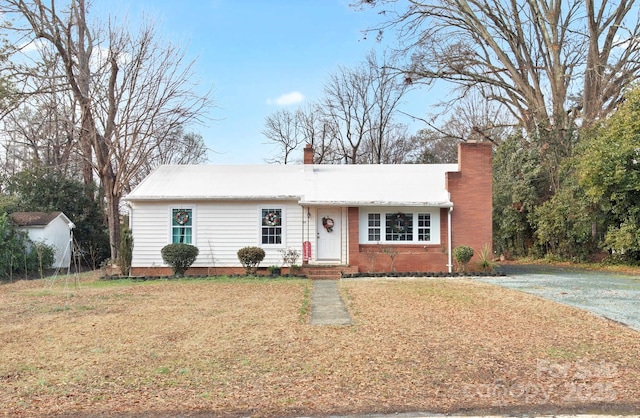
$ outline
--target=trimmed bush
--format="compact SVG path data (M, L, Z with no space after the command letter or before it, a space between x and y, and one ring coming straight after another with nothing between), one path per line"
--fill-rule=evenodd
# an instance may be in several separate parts
M238 258L245 269L247 275L254 273L260 263L265 257L265 253L263 249L258 247L245 247L237 251Z
M162 248L161 252L163 260L173 268L174 275L180 277L184 275L184 274L196 259L199 253L199 249L193 245L181 243L175 243L173 244L169 244Z
M466 266L474 254L473 248L466 246L462 245L454 248L453 252L453 256L456 261L460 266L461 272L466 272Z

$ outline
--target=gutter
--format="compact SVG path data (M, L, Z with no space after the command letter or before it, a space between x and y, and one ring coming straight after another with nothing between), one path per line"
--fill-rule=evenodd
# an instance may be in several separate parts
M447 230L448 238L448 263L447 265L449 274L450 273L452 273L452 269L453 265L452 260L452 225L451 220L452 222L452 216L453 206L451 206L450 208L449 206L448 217L448 227L447 225L448 232Z

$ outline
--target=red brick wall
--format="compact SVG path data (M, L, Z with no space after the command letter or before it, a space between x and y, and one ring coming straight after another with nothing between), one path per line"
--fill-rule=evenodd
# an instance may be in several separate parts
M359 231L359 209L356 207L349 207L347 212L348 224L348 254L349 264L353 266L360 266Z
M446 253L442 245L396 245L361 244L359 247L359 259L358 266L359 272L388 272L392 271L391 258L387 252L392 251L396 252L393 262L393 271L400 272L446 272Z
M244 275L246 270L242 267L192 267L185 272L185 276L208 276L231 275ZM130 273L131 276L137 277L141 276L156 277L168 277L173 275L173 270L169 267L132 267ZM259 267L256 273L258 275L270 275L269 267ZM282 267L282 274L290 274L290 267Z
M244 274L245 272L244 268L240 267L192 267L185 272L185 276L200 276L204 275L209 276L239 274ZM131 276L167 277L173 275L173 270L169 267L132 267L130 271ZM264 272L268 273L266 267Z
M488 142L468 142L459 144L458 154L459 172L447 173L446 186L450 193L453 204L452 221L453 228L452 233L452 249L459 245L471 246L474 250L474 256L473 260L477 260L483 246L488 245L491 252L492 240L492 144Z
M446 173L446 186L450 193L453 204L452 219L452 249L459 245L467 245L474 249L476 261L483 246L488 245L491 252L492 238L492 144L468 142L459 145L459 152L458 172ZM423 271L438 272L448 271L448 208L441 208L440 213L440 245L399 245L395 246L370 244L359 244L359 224L358 208L353 207L348 209L349 229L349 264L358 267L360 272L376 272L391 271L391 258L387 252L393 248L397 253L393 260L394 271L403 272Z
M311 144L307 144L304 149L303 154L303 160L304 164L313 164L314 152L313 148L312 148Z
M446 247L442 245L397 245L359 244L359 209L351 206L348 210L349 265L358 267L358 272L391 272L391 258L387 252L393 249L397 252L393 260L393 270L400 272L440 272L447 271ZM446 217L441 222L441 241L446 243ZM446 210L442 213L446 214Z

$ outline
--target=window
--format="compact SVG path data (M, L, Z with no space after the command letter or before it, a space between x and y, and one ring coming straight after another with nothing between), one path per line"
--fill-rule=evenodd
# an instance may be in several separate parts
M368 241L380 241L381 222L380 213L369 213L368 216Z
M385 241L413 241L413 214L395 213L387 213L385 216Z
M193 230L192 232L193 218L192 209L172 209L172 243L179 243L192 244Z
M282 209L274 208L263 208L261 211L261 240L262 244L282 244Z
M431 215L427 213L419 213L418 216L418 229L417 227L418 239L420 241L431 241Z
M363 244L397 244L432 245L440 244L440 208L413 206L415 207L377 207L361 208L359 215L359 242Z

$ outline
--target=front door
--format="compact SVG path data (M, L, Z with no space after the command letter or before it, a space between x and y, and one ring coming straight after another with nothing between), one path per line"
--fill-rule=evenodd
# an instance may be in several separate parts
M317 214L317 259L320 261L334 261L339 262L341 253L341 212L339 208L319 208Z

